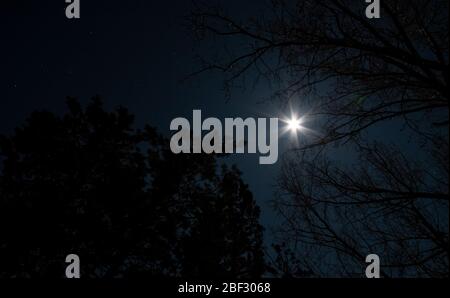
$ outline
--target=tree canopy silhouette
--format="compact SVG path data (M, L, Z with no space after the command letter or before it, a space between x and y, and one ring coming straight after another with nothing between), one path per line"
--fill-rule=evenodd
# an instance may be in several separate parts
M97 97L84 109L76 99L68 98L68 113L61 117L49 112L35 112L10 136L1 136L0 152L3 162L0 180L0 277L63 277L65 270L65 256L74 252L80 256L83 277L165 276L170 277L258 277L265 271L262 248L262 228L259 223L259 209L237 168L219 167L215 156L202 154L176 155L171 153L166 139L149 126L140 131L133 128L133 116L123 107L109 113L103 109L101 100Z
M363 15L367 4L363 1L341 0L308 0L294 1L274 0L267 11L248 19L231 17L223 10L208 3L197 2L196 10L192 12L190 21L200 42L232 44L212 56L200 55L202 66L196 75L207 71L218 71L224 75L226 88L232 88L249 79L265 78L270 83L276 83L275 99L294 104L300 102L308 111L305 117L313 120L319 133L306 137L299 147L285 155L275 206L285 220L279 229L286 240L294 245L300 269L318 276L362 276L366 255L373 253L380 254L383 276L418 276L439 277L448 276L449 255L448 128L449 103L448 0L381 0L381 19L368 19ZM406 147L400 141L392 143L382 136L386 130L397 131L400 140L406 134L410 139ZM347 164L335 159L330 144L346 149Z

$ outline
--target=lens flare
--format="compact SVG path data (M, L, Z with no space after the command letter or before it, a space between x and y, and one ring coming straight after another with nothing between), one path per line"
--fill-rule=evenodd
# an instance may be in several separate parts
M302 125L302 119L300 118L296 118L294 117L286 121L288 130L292 131L290 132L295 132L302 129L301 123Z

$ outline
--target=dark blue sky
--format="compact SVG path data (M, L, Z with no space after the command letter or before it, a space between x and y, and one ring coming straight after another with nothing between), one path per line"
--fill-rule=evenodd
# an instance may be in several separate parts
M160 133L170 136L169 125L172 119L180 116L191 119L193 109L202 109L204 119L209 116L221 118L227 117L278 116L277 106L257 103L270 95L271 89L261 84L246 91L235 91L227 102L223 89L223 76L219 74L201 75L181 84L180 79L199 68L195 55L197 51L215 51L208 48L201 48L193 39L183 19L191 10L191 1L155 1L133 0L127 1L81 0L81 20L70 20L65 17L65 1L21 1L2 0L0 12L1 55L0 86L2 97L0 101L0 133L9 133L34 110L48 110L61 114L65 111L65 96L73 96L85 103L94 95L100 95L109 109L122 104L136 115L136 126L141 127L146 123L157 127ZM267 202L272 198L275 181L280 165L258 165L258 155L242 154L227 158L227 162L236 163L244 174L244 180L248 183L262 209L262 223L267 229L277 221ZM226 9L235 16L247 17L264 10L264 1L237 1L227 1ZM283 150L285 140L281 140L280 155Z
M65 111L65 96L73 96L85 103L94 95L100 95L109 109L122 104L136 115L136 127L142 127L147 123L158 128L160 133L170 136L169 125L171 120L177 117L192 118L192 109L201 109L204 117L237 117L280 116L280 110L276 104L260 103L261 99L269 97L272 91L264 82L245 91L235 90L227 102L223 88L224 77L219 73L210 73L193 78L184 83L179 82L187 75L199 69L200 65L195 58L197 53L211 54L218 49L205 47L194 41L185 19L191 10L191 0L164 1L131 0L125 1L81 0L81 20L70 20L65 17L65 0L48 1L2 0L0 7L1 61L0 66L0 133L7 133L22 123L32 111L45 109L61 114ZM262 223L267 228L276 224L276 218L268 203L273 197L274 187L281 162L274 165L258 165L258 155L242 154L227 158L225 162L236 163L243 172L245 180L249 185L262 209ZM227 0L224 8L234 17L262 16L268 7L266 1L258 0L247 1ZM409 153L416 154L416 150L408 145L409 140L400 133L401 124L386 123L379 127L375 127L371 133L374 139L378 138L403 144ZM352 158L352 153L345 148L340 151L334 150L334 157L347 164ZM280 157L287 147L288 137L280 137Z

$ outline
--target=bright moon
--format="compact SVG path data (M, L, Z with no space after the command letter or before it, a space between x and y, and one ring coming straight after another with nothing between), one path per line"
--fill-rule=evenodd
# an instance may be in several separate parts
M287 127L290 131L295 132L298 130L299 130L303 127L301 126L302 120L299 118L293 118L286 121L287 123Z

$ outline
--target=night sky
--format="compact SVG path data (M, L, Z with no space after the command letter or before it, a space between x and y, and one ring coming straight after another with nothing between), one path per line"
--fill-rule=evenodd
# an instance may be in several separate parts
M147 123L158 128L159 133L170 136L169 123L176 117L192 118L192 109L202 109L203 119L210 116L222 119L226 117L278 117L278 105L259 102L269 96L272 90L264 84L245 90L234 91L228 99L223 89L223 76L219 73L210 73L183 80L188 75L200 68L195 56L199 53L208 53L215 50L195 42L185 18L192 9L190 1L81 1L81 19L66 19L64 1L8 1L1 1L0 33L2 37L1 51L0 88L2 95L0 102L0 133L10 133L17 126L23 123L27 116L34 110L48 110L60 115L66 111L65 100L67 96L77 97L85 105L94 95L100 95L108 110L123 105L136 115L136 127L141 128ZM270 206L280 162L273 165L258 165L259 154L242 154L226 158L224 162L237 164L262 209L261 221L268 232L277 220ZM246 18L256 13L263 14L267 7L264 1L227 1L226 9L235 16ZM287 141L283 136L279 141L280 160ZM271 237L267 232L266 239Z
M192 125L193 110L201 109L202 113L202 120L212 116L221 120L225 118L269 118L274 117L279 118L278 162L271 165L260 164L259 158L263 154L234 154L218 158L218 163L235 164L242 172L242 180L247 183L258 205L261 209L260 222L264 228L263 239L265 258L269 258L286 239L292 240L299 256L304 256L301 270L292 271L293 276L317 276L333 276L326 273L329 268L321 263L334 258L335 263L346 262L339 255L343 248L350 251L349 255L358 250L357 243L363 249L376 247L379 251L362 251L359 255L350 257L365 266L362 256L372 253L385 253L386 263L392 267L392 276L416 276L414 264L409 266L410 259L399 260L400 265L396 265L398 254L403 255L403 248L411 248L411 257L413 261L427 255L426 251L436 235L438 241L437 249L441 249L440 237L445 238L443 242L446 246L442 252L428 260L424 258L423 264L438 262L448 263L448 225L441 224L441 218L448 218L448 209L440 208L441 201L428 205L427 199L438 197L448 205L448 187L439 188L446 183L434 178L440 175L441 162L432 163L434 153L448 146L448 58L443 58L437 61L431 51L425 47L411 45L414 51L408 56L408 36L392 35L390 30L385 30L395 25L395 15L378 19L370 19L368 34L369 38L365 35L358 36L359 32L365 32L364 21L356 21L359 12L362 16L366 5L364 0L344 2L356 5L342 15L343 19L339 21L334 9L338 6L341 13L346 11L346 5L339 6L340 2L334 2L337 6L332 9L333 17L329 17L320 10L315 13L303 7L315 7L317 2L287 1L287 3L297 5L289 8L296 10L293 15L299 14L299 17L286 22L290 25L285 28L277 22L277 10L271 7L271 0L217 0L204 2L213 6L218 5L223 13L234 20L248 22L253 18L263 23L262 29L254 24L250 31L257 30L250 38L240 31L240 27L224 22L218 31L228 26L235 31L219 34L212 29L203 41L196 39L196 31L205 28L195 27L189 20L189 16L195 9L195 1L178 0L166 1L134 0L123 1L89 0L81 0L81 19L67 19L65 11L68 4L63 0L42 1L20 0L0 0L0 7L0 138L4 135L14 135L14 129L23 125L33 111L49 111L61 117L68 110L66 102L68 97L76 98L83 106L87 106L92 98L99 96L103 102L105 110L110 112L121 106L127 108L135 117L134 128L142 130L147 124L156 128L158 132L168 139L175 133L170 130L170 124L173 119L180 117L187 118ZM263 49L262 56L269 61L267 68L273 77L259 80L256 62L262 58L257 58L236 81L245 80L244 88L234 88L226 91L225 84L227 76L240 69L242 60L234 60L233 70L220 71L198 72L203 66L199 58L205 58L218 64L244 55L249 51L260 50L258 42L269 44L267 53ZM301 88L285 101L274 98L277 91L282 90L289 94L287 87L295 80L304 83L299 77L303 76L314 88ZM332 33L331 43L316 29L329 19L336 18L339 30L349 30L341 35ZM297 136L290 133L283 133L286 119L291 117L293 112L297 117L305 117L304 129L300 129ZM213 218L237 236L236 230L214 213L209 211L204 214L213 214L206 221L208 229L216 231L211 224ZM385 247L379 249L381 243L374 244L378 238L372 238L376 231L382 236L385 230L392 231L392 235L401 237L386 240ZM405 27L410 35L417 39L419 46L423 34L414 29L416 18L412 17L410 23ZM317 251L315 246L309 246L311 241L319 241L326 229L332 230L328 238L324 236L323 250ZM427 223L427 218L432 222L436 221L436 233L422 232L419 228L419 220L424 220L426 229L434 226ZM391 200L400 204L393 207L392 215L388 209L376 217L368 211L376 210L379 203L381 212L385 206L390 207ZM316 222L298 212L302 210L308 211L314 209L313 218L319 218L320 211L329 222L320 220ZM349 270L348 276L359 276L359 263L352 263L342 271ZM410 221L408 215L410 210L401 204L403 199L408 203L412 201L413 210L419 214ZM3 154L0 158L0 173L8 172L8 156ZM371 31L383 32L394 46L385 46L381 39ZM318 142L312 150L296 151L300 144L311 144L313 139ZM421 103L436 100L439 104L414 111L416 104L421 107ZM384 152L392 152L392 165L385 161L378 165L375 161L384 160ZM161 166L169 174L160 181L173 181L174 172L165 166ZM122 185L126 179L137 181L134 176L126 175L120 177L114 185ZM312 83L317 77L328 75L327 70L335 75L332 80L327 79ZM335 177L342 178L343 184L350 183L348 187L339 185L332 189ZM311 262L317 261L316 272L308 271L310 256L314 257ZM286 207L292 209L292 217L287 216L279 206L286 203ZM306 41L305 32L309 30L314 33L319 32L318 36ZM412 179L408 181L392 172L397 166L399 172ZM330 243L338 245L334 255L328 253ZM392 147L392 151L378 151L377 145ZM373 160L369 158L364 159L364 151L375 153ZM315 63L317 57L320 65L303 68L302 64ZM405 70L391 62L391 58L407 66ZM15 175L16 163L12 158L9 167ZM346 197L355 197L355 201L346 201L341 204L342 195ZM280 264L283 269L278 272L278 276L289 277L284 270L284 264ZM339 139L340 130L352 130L344 137ZM311 154L304 158L290 154L300 152ZM133 210L141 210L133 204L142 200L139 196L137 201L130 200ZM397 224L402 222L404 214L407 224L404 230ZM380 122L375 121L366 127L364 122L379 117ZM392 1L382 8L388 10L389 5L395 6L401 2ZM415 72L422 72L421 68L425 68L424 76L415 78ZM398 70L394 79L389 78L391 69ZM315 184L321 175L328 176L319 185ZM290 229L290 221L294 222L292 230L296 233L276 230ZM173 163L179 168L190 169L178 161ZM45 220L43 213L34 209L31 211ZM7 231L10 223L6 215L1 218L6 218L4 226ZM369 233L360 237L360 233L367 225ZM432 9L423 15L430 18L434 16ZM290 66L283 70L283 63L278 64L272 62L283 61ZM11 143L10 154L15 155L15 144ZM350 245L338 247L348 237ZM368 209L358 209L362 202L367 203ZM27 237L18 232L11 239ZM431 4L449 5L448 3L437 0ZM288 265L298 264L295 259L288 259ZM333 53L335 49L344 49L342 58L338 52ZM355 24L361 24L362 30L353 30ZM245 207L227 208L231 210L252 209ZM362 39L361 46L353 44L358 38ZM340 98L346 88L350 89L349 94ZM328 70L328 60L332 61L330 69L336 66L336 70ZM385 53L372 50L378 45ZM402 110L408 108L408 103L412 106L411 113ZM335 230L342 231L343 237L339 238ZM402 89L406 85L401 99L397 99ZM377 106L378 102L383 103L386 99L387 106ZM310 170L304 160L315 166ZM442 52L448 54L448 47L443 46ZM147 211L142 211L145 218L150 218ZM406 7L411 3L405 1L400 3ZM88 162L86 167L91 171L93 166ZM383 199L378 201L370 200L379 196ZM157 199L164 196L155 191ZM410 16L405 8L406 12L399 17ZM406 161L411 167L401 167ZM320 201L330 197L335 201ZM47 209L57 209L53 203ZM406 239L412 240L410 245L404 243ZM443 276L448 277L448 271L443 270ZM320 44L317 51L311 49L316 47L316 43ZM162 213L160 209L155 209L158 216ZM344 125L340 121L353 120ZM127 189L124 193L128 195L133 192ZM282 200L283 196L290 197L288 201ZM326 142L330 136L337 139ZM346 171L352 175L347 176L341 174ZM253 220L250 226L259 226ZM161 231L160 226L155 225L157 232ZM422 77L428 78L431 73L430 83ZM270 38L270 34L283 36ZM220 205L221 212L228 209ZM347 17L353 20L346 25ZM103 140L96 135L93 140ZM447 195L443 200L437 195ZM404 271L402 266L413 269ZM113 161L121 160L114 155ZM167 188L176 189L169 183ZM447 122L437 123L442 118ZM279 203L277 212L274 203ZM296 246L303 241L305 246ZM145 137L153 138L149 132ZM330 212L328 208L338 206ZM295 160L304 162L296 165ZM73 194L73 189L69 189L68 193ZM62 158L66 160L66 150ZM5 209L4 214L8 214L9 209ZM231 222L235 222L237 217L233 217ZM263 31L261 38L258 29ZM324 8L329 9L327 1ZM356 234L346 233L354 230ZM272 65L278 70L273 72ZM389 116L383 118L377 114ZM291 175L285 175L290 169ZM69 174L70 180L75 175ZM164 204L162 209L169 209ZM321 200L314 201L315 196ZM339 44L342 39L345 45ZM389 195L398 196L392 199ZM419 254L414 255L416 248ZM354 175L355 179L347 178ZM224 57L224 52L230 56ZM413 97L418 95L418 101ZM10 189L15 189L14 183ZM424 211L424 217L419 211ZM175 216L175 222L180 218ZM88 226L95 227L97 223ZM248 248L252 245L242 245ZM441 258L439 254L447 255ZM50 150L44 149L45 154ZM367 186L366 190L360 185ZM383 241L388 238L380 237ZM335 38L338 42L334 46ZM377 90L372 93L371 88ZM121 146L107 146L116 148ZM50 188L54 188L53 181ZM22 191L23 187L16 187ZM247 217L239 215L241 219ZM305 248L312 248L310 252ZM342 62L333 59L342 59ZM77 135L72 133L64 135ZM183 208L187 210L196 208ZM409 182L415 187L410 187ZM120 193L120 198L125 197ZM145 230L145 235L150 234ZM441 236L438 231L443 231ZM95 198L99 197L95 192ZM304 234L306 238L300 238ZM395 271L399 267L399 273ZM439 12L443 10L434 9ZM331 51L327 52L329 46ZM439 150L433 151L435 147Z
M254 86L250 84L245 90L237 89L228 98L224 89L224 75L215 71L184 79L201 68L197 55L213 55L218 49L196 41L186 19L193 9L191 1L146 1L142 0L122 1L81 1L81 19L67 19L65 15L66 2L62 1L15 1L9 0L1 2L0 30L3 41L1 47L0 89L2 93L0 104L0 133L8 133L23 122L33 110L47 110L62 115L66 110L65 100L67 96L77 97L85 105L94 95L99 95L109 110L121 105L128 108L136 117L136 128L142 128L146 123L156 127L162 135L170 136L169 124L176 116L192 119L192 109L202 109L202 118L215 117L221 119L228 117L279 117L290 114L286 107L266 100L274 91L273 87L263 81ZM279 161L273 165L259 165L259 154L232 155L222 161L230 164L235 163L242 170L244 180L249 186L262 210L261 222L267 230L265 236L268 245L272 241L270 230L278 221L270 203L274 193L283 153L287 151L292 141L288 135L281 135L279 141ZM402 124L395 121L389 121L369 129L371 138L394 142L405 147L405 154L417 155L417 148L404 133ZM262 16L268 12L268 2L255 0L249 1L226 1L225 11L236 18L246 19L255 15ZM353 153L347 148L329 148L332 158L348 164L352 163ZM320 127L316 125L311 128L320 134ZM295 113L302 113L298 106L294 106Z

